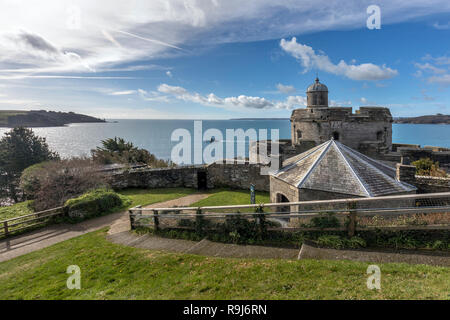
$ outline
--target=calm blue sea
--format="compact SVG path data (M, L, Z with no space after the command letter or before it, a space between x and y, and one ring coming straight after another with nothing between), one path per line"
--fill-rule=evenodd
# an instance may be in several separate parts
M102 139L118 136L132 142L137 146L148 150L160 158L169 159L173 147L178 143L171 141L172 132L177 129L186 129L191 133L193 141L194 120L117 120L117 123L72 124L64 127L34 128L36 134L46 138L50 147L64 157L90 155L90 150L100 145ZM393 124L393 142L402 143L450 147L450 125ZM258 129L267 129L270 139L270 129L279 129L280 139L290 139L290 120L202 120L203 132L211 128L215 128L221 131L224 137L223 142L226 138L226 129L236 129L241 128L245 130L251 128ZM0 128L0 135L10 129Z

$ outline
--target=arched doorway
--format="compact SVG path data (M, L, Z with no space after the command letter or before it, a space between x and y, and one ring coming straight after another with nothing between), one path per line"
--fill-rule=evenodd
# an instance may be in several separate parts
M333 132L332 137L333 135L333 140L334 140L338 141L340 137L339 132Z
M285 203L290 202L288 198L284 195L280 193L278 193L277 196L277 203ZM280 206L277 211L283 213L289 213L290 211L290 207L288 206Z

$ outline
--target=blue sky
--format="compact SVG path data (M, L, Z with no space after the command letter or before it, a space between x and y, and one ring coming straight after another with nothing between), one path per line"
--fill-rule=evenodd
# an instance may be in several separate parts
M0 110L19 109L43 109L78 112L108 118L145 118L224 119L236 117L289 117L292 109L304 107L306 87L313 82L316 74L329 87L330 105L358 107L362 105L388 106L394 116L410 116L450 112L450 2L437 0L424 1L279 1L276 5L266 0L241 2L232 0L138 1L127 2L103 1L43 1L32 3L8 0L0 0ZM381 9L381 29L370 30L366 27L367 7L376 3Z

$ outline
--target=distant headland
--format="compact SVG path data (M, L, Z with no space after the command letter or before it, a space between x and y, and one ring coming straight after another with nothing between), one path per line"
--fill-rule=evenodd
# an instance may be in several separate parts
M415 117L402 117L394 118L394 123L399 123L420 124L450 124L450 115L446 115L440 114L439 113L435 115L427 115Z
M104 123L106 120L72 112L59 112L42 110L34 111L0 110L0 127L15 127L19 126L30 127L50 127L63 126L72 123Z

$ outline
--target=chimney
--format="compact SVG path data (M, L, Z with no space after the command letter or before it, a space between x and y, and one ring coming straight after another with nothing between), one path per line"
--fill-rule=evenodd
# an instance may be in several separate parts
M416 167L412 165L408 165L400 163L396 163L396 180L410 184L415 185L416 181L415 176L416 171Z

